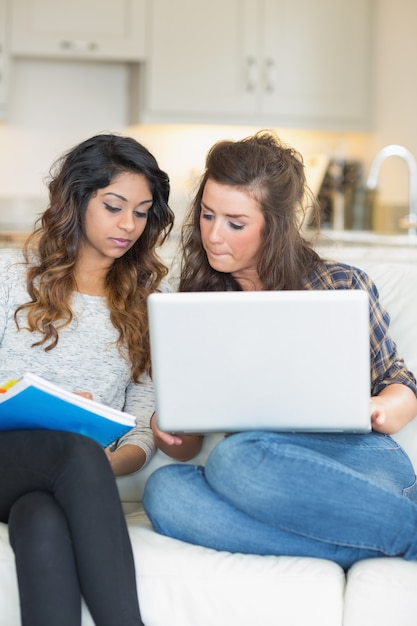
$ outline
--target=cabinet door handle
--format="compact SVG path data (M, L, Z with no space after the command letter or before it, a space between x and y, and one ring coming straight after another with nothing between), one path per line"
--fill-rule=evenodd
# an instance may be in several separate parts
M246 62L246 90L249 92L254 92L257 88L259 76L258 73L258 65L256 59L253 57L249 57Z
M63 40L58 44L62 50L75 51L91 51L89 52L95 51L98 47L97 43L93 41L81 40Z
M265 72L264 77L265 90L270 93L275 92L275 62L273 58L266 58L264 68Z

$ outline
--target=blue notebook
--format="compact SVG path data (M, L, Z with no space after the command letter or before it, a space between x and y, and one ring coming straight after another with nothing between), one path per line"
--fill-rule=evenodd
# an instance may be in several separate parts
M54 384L32 373L28 373L16 382L12 381L5 382L0 388L0 430L39 429L62 430L82 434L95 440L104 447L116 440L135 426L135 418L131 415L78 395L70 391L65 390Z

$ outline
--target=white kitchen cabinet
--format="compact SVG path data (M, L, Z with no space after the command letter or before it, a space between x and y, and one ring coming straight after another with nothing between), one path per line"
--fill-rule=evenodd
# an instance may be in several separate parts
M256 2L237 0L212 0L208 2L199 0L152 0L150 9L149 42L145 92L146 112L156 118L169 119L176 116L188 121L192 118L203 121L208 116L233 118L236 114L243 115L256 107L256 93L252 85L252 61L256 56L257 39L254 24L256 20Z
M6 36L7 36L6 9L6 0L0 0L0 119L3 119L6 115L7 110L8 88L8 76L9 60Z
M263 125L348 129L365 129L369 126L370 108L372 44L372 0L237 0L201 2L197 0L152 0L150 8L148 63L146 75L144 118L148 121L171 121L245 123Z
M276 115L290 122L298 119L317 124L346 123L360 126L366 124L369 117L370 100L372 44L372 0L264 0L264 12L262 18L264 79L261 109L268 116Z
M11 0L11 50L13 55L18 56L92 59L113 61L138 61L144 59L145 49L145 24L146 0L51 0Z

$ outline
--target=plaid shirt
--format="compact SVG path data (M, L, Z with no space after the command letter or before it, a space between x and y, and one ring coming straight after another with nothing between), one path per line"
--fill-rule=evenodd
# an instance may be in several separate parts
M417 396L416 378L406 367L403 359L398 355L396 345L389 335L388 330L390 322L389 314L381 305L377 288L368 275L360 269L334 261L322 260L313 272L309 275L304 284L305 288L313 290L328 289L362 289L368 293L370 305L370 340L371 362L371 396L376 395L389 384L398 383L408 385Z

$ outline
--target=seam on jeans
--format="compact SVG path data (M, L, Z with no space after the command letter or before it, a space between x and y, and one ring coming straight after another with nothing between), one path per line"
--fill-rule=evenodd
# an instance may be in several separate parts
M352 543L339 541L340 540L325 539L316 536L312 534L307 534L295 531L292 529L282 525L278 526L287 532L289 532L323 544L331 545L336 547L340 546L342 548L363 549L386 555L391 557L400 555L396 554L392 554L386 551L381 547L377 547L374 545L371 546L361 542Z
M415 491L417 492L417 479L415 479L413 483L410 486L403 489L403 493L404 497L410 498L411 494ZM413 500L417 500L417 493L416 496L411 499Z

